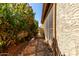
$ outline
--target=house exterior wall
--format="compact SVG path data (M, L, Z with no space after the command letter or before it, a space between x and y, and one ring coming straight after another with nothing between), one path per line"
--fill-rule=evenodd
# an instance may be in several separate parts
M45 42L49 43L50 47L53 42L53 19L52 18L53 14L53 10L52 7L49 13L45 19L44 26L45 39Z
M58 45L58 46L62 54L69 55L79 55L79 4L75 3L77 4L72 4L66 3L62 4L60 3L59 5L59 2L56 6L56 10L57 8L56 13L56 32L57 36L56 34Z
M46 18L41 20L45 20L43 24L42 25L44 29L45 38L45 42L48 44L50 44L48 45L52 48L52 52L55 57L56 54L56 56L61 54L60 50L59 50L56 38L56 13L55 15L56 11L56 4L53 4L51 8L52 9L47 10L48 13L46 15L48 15L44 17ZM48 12L48 11L49 11L50 12Z

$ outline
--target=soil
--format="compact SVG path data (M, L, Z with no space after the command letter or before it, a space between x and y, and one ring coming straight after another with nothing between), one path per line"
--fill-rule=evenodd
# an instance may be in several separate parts
M0 55L5 56L52 56L52 50L47 44L42 41L45 39L38 39L32 38L31 41L27 42L28 41L21 43L20 43L16 45L17 44L12 44L5 49L4 52L5 53L0 53Z

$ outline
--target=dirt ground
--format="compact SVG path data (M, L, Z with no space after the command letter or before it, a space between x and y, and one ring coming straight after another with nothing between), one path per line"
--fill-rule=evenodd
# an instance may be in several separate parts
M36 38L38 39L32 38L32 40L28 42L27 41L23 43L15 45L11 45L11 46L4 50L4 53L0 53L0 55L4 55L3 56L5 55L8 56L6 55L11 56L52 56L52 51L50 47L45 43L43 41L44 39L39 38L41 39Z

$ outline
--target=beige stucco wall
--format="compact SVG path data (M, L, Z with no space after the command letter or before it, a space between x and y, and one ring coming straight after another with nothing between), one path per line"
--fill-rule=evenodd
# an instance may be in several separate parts
M57 12L56 19L56 23L57 27L56 25L57 31L56 29L57 33L57 37L58 45L60 49L60 52L61 50L62 54L69 55L79 55L79 4L75 3L77 4L62 3L64 4L60 3L62 4L57 4L56 9L57 7L57 11L55 12Z

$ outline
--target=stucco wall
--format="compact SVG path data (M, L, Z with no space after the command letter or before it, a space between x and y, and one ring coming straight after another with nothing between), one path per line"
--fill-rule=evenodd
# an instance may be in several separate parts
M59 48L62 53L62 54L69 55L79 55L79 4L75 3L77 4L70 4L66 3L68 4L65 3L63 4L57 4L56 9L57 9L56 14L57 12L56 19L56 23L57 27L56 25L57 31L56 29L57 33L57 39Z

